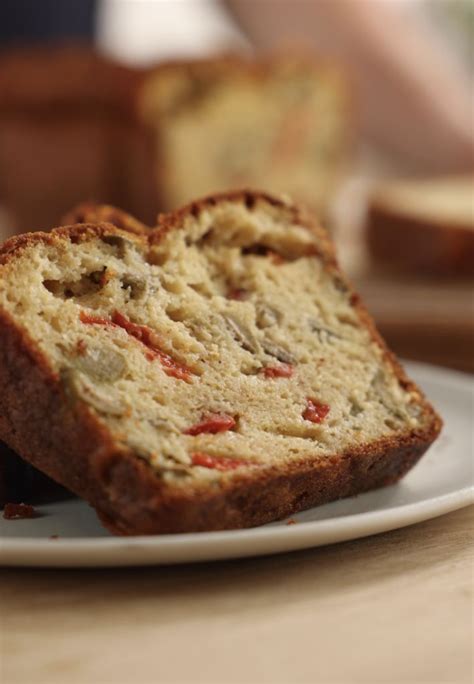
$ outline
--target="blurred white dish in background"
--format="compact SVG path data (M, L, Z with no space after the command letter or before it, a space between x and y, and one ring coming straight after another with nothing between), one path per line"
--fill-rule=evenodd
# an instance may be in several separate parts
M119 60L134 65L144 65L161 60L188 57L200 57L223 51L241 51L248 48L249 44L227 15L221 3L216 0L103 0L99 5L97 21L97 42L101 51Z

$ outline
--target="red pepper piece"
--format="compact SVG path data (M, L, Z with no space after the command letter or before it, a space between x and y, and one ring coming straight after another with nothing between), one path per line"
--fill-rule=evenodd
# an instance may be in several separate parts
M324 419L328 414L330 410L330 406L323 404L312 398L307 398L307 405L305 410L302 415L304 419L310 421L314 423L322 423Z
M319 250L313 245L311 245L307 247L305 251L305 255L310 257L313 256L321 256L321 254Z
M163 367L165 374L187 382L190 382L191 371L185 366L177 362L169 355L161 350L157 343L157 335L152 329L144 325L139 325L132 322L119 312L115 311L112 318L113 323L122 328L129 334L146 346L149 351L147 355L148 360L158 359Z
M148 326L136 324L131 321L118 311L114 311L112 318L114 324L122 328L130 335L137 339L145 345L151 347L155 344L156 334Z
M191 456L193 465L223 471L233 470L243 466L250 465L250 462L240 459L230 458L226 457L216 456L201 452L194 452Z
M240 301L245 300L248 294L247 290L240 288L235 288L228 291L227 297L228 299Z
M7 503L4 507L3 515L4 519L12 520L17 519L27 519L36 517L38 515L36 511L33 506L27 504L21 503Z
M184 434L195 436L204 433L211 433L213 434L234 429L236 425L236 421L232 416L225 414L212 414L212 413L203 417L201 421L184 431Z
M82 339L79 339L76 346L77 352L77 354L81 356L85 355L85 354L87 350L87 346L86 342Z
M96 324L122 328L131 336L137 340L147 348L146 357L150 362L158 358L163 368L164 372L168 375L190 383L192 372L187 367L177 362L169 355L161 350L158 345L157 334L148 326L136 324L131 321L118 311L113 312L112 319L91 315L81 310L80 317L81 322L88 324Z
M283 363L277 366L267 366L263 368L260 372L267 378L287 378L292 377L294 371L294 367L290 364Z
M158 358L162 366L164 371L167 375L186 382L191 382L192 372L185 366L177 362L169 355L157 349L152 349L147 356L148 360L153 360L153 358Z
M114 326L114 323L110 319L103 317L93 315L88 313L84 311L81 311L79 317L82 323L87 324L92 324L108 326Z
M273 264L278 265L284 264L286 260L278 253L270 249L267 250L267 255L270 260L271 260Z

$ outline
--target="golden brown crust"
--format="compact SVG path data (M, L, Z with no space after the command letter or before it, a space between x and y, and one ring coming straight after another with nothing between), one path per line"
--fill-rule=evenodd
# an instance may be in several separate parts
M424 220L392 210L380 203L374 202L369 210L367 224L367 234L369 249L373 258L400 271L418 273L422 272L435 275L452 276L474 276L474 230L454 223L437 223Z
M66 214L62 219L62 225L71 225L81 223L86 223L93 224L106 222L110 223L123 230L139 235L147 235L150 231L152 227L146 225L128 213L111 205L101 204L93 202L82 202Z
M268 470L248 479L235 480L217 493L208 493L195 497L170 497L157 516L155 510L147 509L145 501L142 512L137 515L136 502L130 497L131 510L125 509L125 516L118 517L98 508L99 516L106 527L115 534L136 534L137 528L142 533L170 533L238 528L255 526L281 519L291 514L345 497L395 483L417 462L427 447L423 439L412 438L395 446L380 441L368 450L361 447L337 456L324 458L319 462L295 463L293 468ZM149 477L146 468L141 472L134 467L143 465L126 459L118 464L117 472L112 471L111 478L117 488L124 489L128 482L140 483L135 494L140 497L146 488Z
M262 524L312 506L395 482L412 467L439 433L442 423L427 401L421 400L425 426L398 437L381 439L368 445L359 445L331 457L263 468L222 481L218 489L207 483L194 484L192 488L166 484L150 466L131 451L119 446L91 411L81 404L71 404L59 379L25 331L19 329L5 312L0 313L0 437L31 463L91 503L100 513L100 517L113 532L123 534L168 533L245 527ZM240 191L204 199L160 220L160 231L179 229L187 217L196 215L204 208L226 200L241 200L251 207L264 200L287 211L295 218L300 216L294 207L263 193ZM41 241L53 241L67 237L74 241L119 231L109 224L75 226L57 229L50 234L36 234L12 239L0 251L0 264L12 259L25 245ZM372 321L354 294L354 305L376 341L382 348L404 387L415 390L376 332ZM338 271L332 248L324 246L329 266L340 279L341 287L349 287ZM135 240L147 243L146 238L132 236Z
M201 212L211 208L222 202L243 202L247 209L251 210L260 202L267 203L274 207L287 211L290 221L303 226L316 235L319 243L319 254L324 260L327 266L332 266L338 270L334 247L327 233L314 218L312 215L282 197L277 197L266 192L249 189L237 189L206 196L188 204L176 211L158 216L158 230L150 236L153 242L161 239L164 234L169 231L182 228L186 219L190 217L198 218Z
M0 265L4 265L18 255L23 249L41 242L52 245L66 238L75 243L85 242L96 237L101 237L109 235L121 235L140 244L145 248L147 245L147 239L146 235L136 234L120 229L111 223L81 223L76 225L65 226L53 229L49 232L44 232L28 233L14 236L0 245Z

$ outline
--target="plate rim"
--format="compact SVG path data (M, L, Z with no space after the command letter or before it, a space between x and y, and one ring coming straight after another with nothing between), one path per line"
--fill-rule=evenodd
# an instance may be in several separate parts
M241 529L164 535L143 535L131 537L100 537L48 538L24 537L18 538L0 537L0 566L73 566L78 567L95 566L142 565L205 561L262 555L331 544L385 532L418 523L459 509L474 504L474 482L460 489L425 500L405 504L401 503L386 509L351 513L321 520L299 521L292 527L284 524ZM468 374L423 363L406 361L404 365L417 376L417 382L423 383L423 375L428 374L430 380L474 395L473 379ZM159 556L179 549L186 558L186 552L192 552L198 545L202 554L192 560L177 560L172 554L169 560ZM157 556L139 560L129 557L135 550L151 550L157 551ZM112 557L108 563L108 554L119 551L124 554L123 563ZM85 559L81 556L87 551L94 555L93 559ZM216 553L215 545L223 544L222 554ZM255 548L259 543L263 545L260 550ZM270 549L273 543L277 545L275 549ZM247 545L245 549L239 548L242 544Z
M278 526L174 535L124 537L110 538L41 539L27 538L10 540L4 549L0 548L0 567L71 567L76 568L163 565L206 562L272 555L341 543L391 531L432 519L474 504L474 487L469 487L427 501L400 506L385 510L382 517L379 510L319 521L302 522L291 526L284 525ZM145 557L134 553L156 552ZM93 556L83 557L88 551ZM239 546L247 541L245 548ZM120 558L115 553L122 554Z

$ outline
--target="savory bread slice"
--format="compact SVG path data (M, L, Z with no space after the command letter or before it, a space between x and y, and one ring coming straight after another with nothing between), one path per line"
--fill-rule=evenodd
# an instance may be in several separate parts
M150 129L155 155L149 176L154 178L160 210L173 210L197 196L244 185L279 193L288 193L296 200L321 213L326 212L344 174L352 145L351 115L352 105L345 74L335 65L305 57L285 53L258 60L235 56L162 64L149 71L137 90L135 102L138 117Z
M328 235L288 203L257 192L237 192L203 199L161 219L158 229L136 236L107 223L76 225L10 239L0 251L0 437L30 462L90 502L113 532L130 534L163 533L243 527L264 523L312 506L397 481L415 463L438 434L442 422L387 349L361 303L339 271Z
M42 501L46 496L63 495L64 491L58 485L54 485L51 480L33 468L0 441L0 507L6 503L23 501L27 500L33 502ZM62 226L77 223L94 223L106 221L122 229L135 234L147 234L151 229L126 212L110 205L103 205L92 202L83 202L67 213L63 218Z

